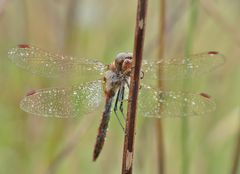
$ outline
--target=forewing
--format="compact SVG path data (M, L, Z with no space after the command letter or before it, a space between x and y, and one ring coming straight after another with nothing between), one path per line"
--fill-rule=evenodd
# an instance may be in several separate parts
M215 102L206 94L193 94L181 92L165 91L157 91L146 85L142 85L139 95L139 107L140 115L143 115L149 117L172 117L195 116L199 116L206 115L210 113L215 110L216 106L215 107Z
M182 79L186 77L195 77L201 75L202 75L213 70L224 63L225 62L225 58L221 53L214 51L209 51L211 52L207 52L191 55L189 56L184 58L166 59L159 61L152 62L145 60L143 62L142 66L142 70L144 73L144 79L148 80L152 79L156 79L159 77L157 77L159 69L163 70L163 75L162 80L173 80Z
M55 88L43 89L36 91L31 92L24 97L20 103L20 108L26 112L37 115L48 117L76 117L84 115L95 110L100 104L103 98L102 81L98 80L98 81L89 82L78 86L74 86L70 88Z
M35 74L37 74L49 77L53 77L60 76L65 73L68 72L75 72L84 73L86 74L93 71L99 74L101 74L105 71L106 67L104 64L96 60L93 60L85 58L78 58L65 56L58 54L48 52L37 47L32 46L24 44L21 44L16 47L9 50L8 55L11 60L20 67L28 70Z

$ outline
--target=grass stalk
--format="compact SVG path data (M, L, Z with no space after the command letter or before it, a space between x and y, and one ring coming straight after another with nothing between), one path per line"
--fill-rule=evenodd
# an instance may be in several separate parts
M158 165L158 173L160 174L164 174L164 162L165 164L164 155L164 143L163 124L161 118L160 120L155 121L156 133L157 147ZM164 57L164 53L165 29L165 0L160 0L160 16L159 35L159 48L158 53L159 61L161 61ZM158 80L159 78L158 84L158 88L161 90L165 89L164 88L164 84L162 80L161 80L163 75L163 71L160 67L158 73ZM160 111L165 108L162 108L161 106Z
M238 174L239 171L240 173L240 164L239 166L240 162L240 124L238 124L238 134L236 142L236 148L234 152L233 158L233 162L231 172L231 174ZM239 117L240 115L240 107L239 109Z
M177 24L177 20L178 22L184 15L186 11L186 3L187 2L184 1L180 2L176 8L176 9L173 14L171 14L168 18L166 15L165 20L166 21L168 21L169 22L163 25L165 25L165 29L164 33L165 37L169 35L173 30ZM159 45L159 39L161 36L161 32L159 32L158 35L153 37L150 41L145 47L145 52L144 50L145 55L148 55L152 53ZM161 9L161 4L160 5L160 13L162 13L164 9ZM161 18L163 17L160 17L161 21L162 20ZM164 8L166 9L165 6ZM159 2L161 3L163 2Z
M189 123L187 117L183 117L182 121L181 130L182 135L181 136L182 141L181 141L182 161L182 168L181 173L184 174L188 174L189 172L190 155L188 149L189 151ZM199 0L192 0L191 3L191 7L189 17L189 22L187 38L186 40L185 53L186 56L190 54L191 51L193 46L194 34L195 29L196 25L197 17L197 7L198 3L196 2ZM184 81L183 86L183 90L186 91L187 91L191 83L191 81L189 77L188 79L188 74L186 74L186 78ZM184 107L182 111L183 113L184 114L188 112L188 108L186 107Z
M64 32L64 42L65 40L64 45L65 43L64 47L65 51L69 52L71 47L72 49L72 43L73 45L72 41L74 37L73 31L74 27L74 16L76 11L77 3L79 3L75 0L70 0L68 6L66 18Z
M127 119L126 124L123 154L122 165L122 174L131 174L132 172L133 164L134 148L135 132L136 118L137 102L139 87L140 73L142 61L143 48L144 42L144 37L146 20L147 6L147 0L138 0L137 11L136 21L135 32L135 36L133 54L133 66L130 83L129 96L127 112Z
M77 145L82 136L84 136L87 131L93 122L93 121L95 118L95 114L91 114L84 116L84 117L76 129L75 133L71 134L70 138L67 140L65 141L67 142L65 145L55 157L50 164L47 169L46 174L54 174L60 165L62 161L68 157L75 148Z

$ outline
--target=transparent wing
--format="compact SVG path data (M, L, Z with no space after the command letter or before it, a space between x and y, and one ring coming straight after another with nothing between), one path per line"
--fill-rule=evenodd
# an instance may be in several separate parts
M52 77L61 76L61 74L68 72L76 72L74 71L85 73L94 71L95 72L99 74L101 74L105 71L106 67L104 64L96 60L94 60L83 58L80 59L72 57L65 56L48 52L36 47L24 44L21 44L16 47L9 50L8 55L11 60L16 64L22 68L26 69L32 72L33 73L49 77Z
M144 73L144 78L149 80L150 79L157 79L157 74L160 67L163 72L163 80L171 80L182 79L185 77L193 77L201 75L215 69L216 68L221 65L225 62L225 58L221 53L214 51L209 51L211 52L207 52L191 55L189 56L184 58L174 59L165 59L161 61L149 62L146 60L144 60L142 65L142 69Z
M216 106L215 107L215 103L207 94L201 93L203 94L193 94L181 92L165 91L157 91L146 85L142 85L139 95L139 105L138 103L140 114L141 116L141 114L148 117L172 117L193 116L197 116L206 115L211 112L215 110Z
M98 79L98 81L89 82L78 86L74 86L70 88L55 88L43 89L31 92L24 97L20 103L20 108L26 112L37 115L48 117L74 117L81 116L95 110L100 104L103 98L102 81Z

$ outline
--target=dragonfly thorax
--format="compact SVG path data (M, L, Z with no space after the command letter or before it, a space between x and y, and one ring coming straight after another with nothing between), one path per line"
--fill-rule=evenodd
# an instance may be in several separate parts
M123 74L118 73L115 71L109 70L107 71L106 72L104 78L104 88L105 94L109 95L109 97L114 96L116 92L122 83L124 83L124 80L128 80L130 78L127 76L123 76Z

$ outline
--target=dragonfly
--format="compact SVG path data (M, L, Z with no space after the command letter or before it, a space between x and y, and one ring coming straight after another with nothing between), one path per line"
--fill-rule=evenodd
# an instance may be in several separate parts
M56 53L50 52L34 46L26 44L21 44L10 49L7 56L18 66L29 71L34 74L42 75L48 77L55 77L63 75L69 72L76 72L82 75L88 76L88 73L92 72L102 78L77 85L72 85L71 87L63 88L58 87L54 88L39 89L28 92L20 102L20 108L27 113L48 117L62 117L62 118L83 116L96 110L105 99L105 103L99 127L93 154L93 162L97 159L103 147L112 109L123 129L125 128L121 123L119 113L122 115L121 119L125 119L123 104L129 99L124 98L129 87L129 82L133 66L133 54L124 52L118 54L111 64L105 64L100 61L92 59L71 57ZM162 118L169 117L178 117L196 115L206 115L212 112L216 107L214 101L206 93L195 94L178 91L163 91L154 88L147 84L141 83L138 104L139 114L148 117ZM202 52L204 53L195 54L182 58L164 59L160 61L151 61L143 60L141 72L143 78L159 80L155 74L160 67L167 76L161 80L172 79L180 79L186 76L193 77L209 72L224 63L225 59L221 53L214 51ZM187 114L182 112L183 107L189 108Z

